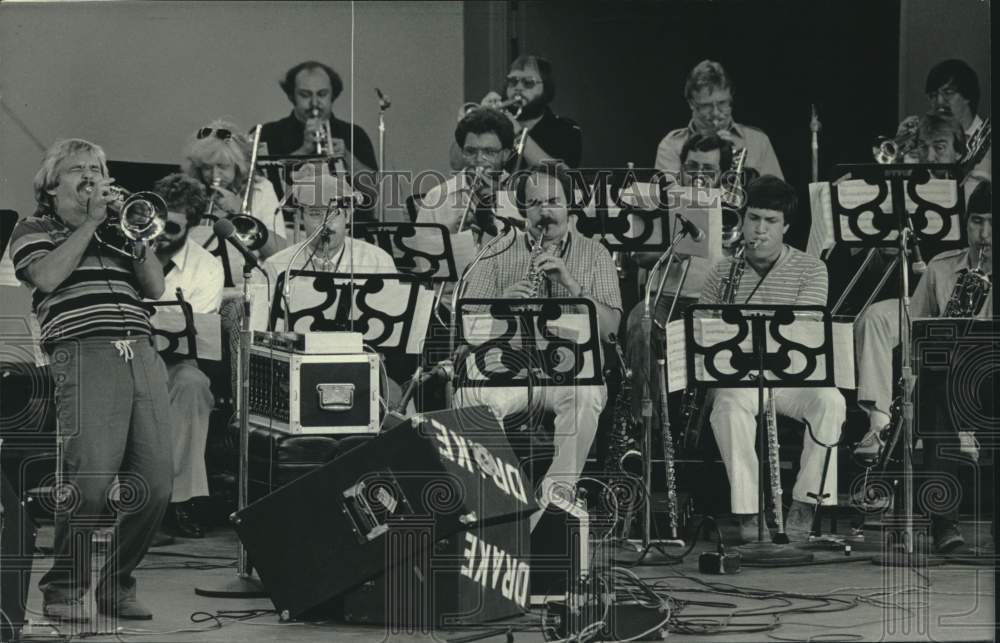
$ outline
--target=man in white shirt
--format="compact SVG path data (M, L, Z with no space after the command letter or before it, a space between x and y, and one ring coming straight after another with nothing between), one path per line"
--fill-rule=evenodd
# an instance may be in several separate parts
M209 495L205 457L205 450L210 414L215 402L209 379L199 368L195 359L163 355L168 374L168 388L170 399L174 472L170 509L167 516L167 523L178 536L198 538L204 535L204 528L200 525L192 499ZM173 301L182 298L190 304L194 313L217 313L223 293L224 273L221 263L189 236L190 230L197 226L208 202L205 189L199 181L183 174L172 174L157 182L153 189L164 198L168 210L164 231L156 240L156 257L163 266L165 289L159 301Z
M306 240L285 249L268 258L263 267L269 277L267 285L260 273L255 273L251 279L257 297L263 285L278 289L278 277L291 271L301 270L353 274L389 274L398 272L391 255L376 245L349 236L347 229L348 210L335 204L344 194L350 194L350 189L342 180L327 174L321 174L307 183L296 183L292 188L292 197L301 208ZM400 398L401 389L392 379L388 379L384 396L391 405ZM268 305L274 302L273 291L269 294ZM293 300L291 310L297 308Z
M694 134L717 135L730 143L734 149L747 148L745 167L755 169L759 175L771 175L784 178L769 137L760 129L733 122L733 94L731 82L721 64L706 59L696 65L690 73L685 86L685 96L691 109L692 119L686 127L673 130L665 136L657 147L655 168L675 177L681 173L681 151L687 139Z
M962 60L949 59L935 65L928 74L925 87L929 103L930 111L957 120L964 132L968 143L985 123L977 113L980 96L980 90L978 78L974 70ZM982 180L991 180L991 152L987 146L985 154L972 169L971 174Z

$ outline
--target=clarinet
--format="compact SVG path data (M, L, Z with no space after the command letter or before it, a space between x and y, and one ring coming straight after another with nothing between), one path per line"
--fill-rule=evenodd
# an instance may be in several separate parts
M684 425L683 440L687 446L692 447L697 443L704 420L706 394L708 389L702 385L686 388L682 405L682 421ZM727 275L720 280L721 291L719 304L730 304L734 303L736 292L746 268L746 261L745 256L746 244L736 240L733 246L732 262Z
M781 484L779 450L776 415L773 390L769 390L766 413L768 458L774 516L778 535L784 535L783 500L783 492ZM780 540L776 537L776 541Z

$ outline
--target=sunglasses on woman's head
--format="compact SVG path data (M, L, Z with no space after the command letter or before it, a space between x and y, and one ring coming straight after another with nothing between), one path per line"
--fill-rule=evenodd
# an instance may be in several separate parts
M210 136L214 133L215 137L224 141L232 138L232 132L227 129L217 129L209 127L204 127L197 132L197 139L203 139Z

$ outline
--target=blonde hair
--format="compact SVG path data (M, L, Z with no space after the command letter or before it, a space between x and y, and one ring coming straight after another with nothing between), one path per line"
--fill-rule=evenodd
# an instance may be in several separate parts
M34 178L33 183L34 195L40 213L54 213L54 199L47 191L58 185L58 171L60 163L67 158L79 153L85 152L94 155L99 162L104 176L108 176L105 152L100 146L83 139L71 138L56 141L46 152L41 165Z
M183 173L202 181L201 170L218 158L231 162L235 168L235 174L233 184L230 188L237 193L246 187L249 165L250 143L246 136L240 132L236 124L218 118L207 125L196 130L184 148L182 166ZM230 136L225 139L219 138L216 133L220 130L229 130ZM198 138L198 133L206 129L213 131L202 138Z

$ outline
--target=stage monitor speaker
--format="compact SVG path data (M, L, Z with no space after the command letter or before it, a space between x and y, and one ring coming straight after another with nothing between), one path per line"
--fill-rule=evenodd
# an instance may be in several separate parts
M32 568L35 538L35 529L24 504L6 477L0 476L0 483L2 490L0 497L0 613L0 640L5 641L19 640L20 632L23 627L27 596Z
M391 532L392 558L401 562L333 601L332 616L349 623L386 625L388 633L441 630L479 624L520 615L528 610L529 546L528 520L521 520L488 526L481 526L449 536L434 543L430 550L422 547L421 539L429 532Z
M524 476L497 419L483 406L418 415L244 508L233 517L236 530L282 618L292 618L370 579L402 560L393 560L388 535L395 530L424 530L416 551L428 550L435 541L479 525L493 525L525 518L537 507L524 482Z

